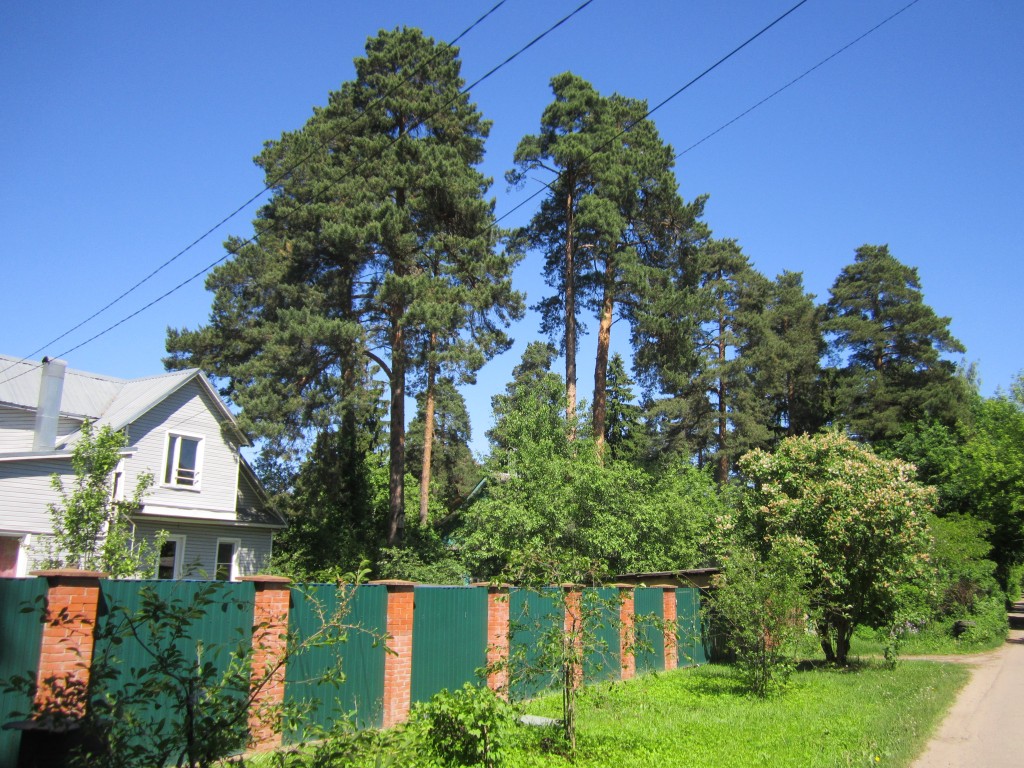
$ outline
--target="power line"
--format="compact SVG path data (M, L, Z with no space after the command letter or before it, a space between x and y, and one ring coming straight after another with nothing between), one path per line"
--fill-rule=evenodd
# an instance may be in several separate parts
M433 112L407 127L397 136L390 141L384 148L385 150L400 141L421 125L426 121L446 108L456 100L462 96L468 93L470 89L482 83L506 66L547 36L567 22L590 5L595 0L586 0L577 7L520 48L514 53L480 77L472 83L460 89L457 95ZM259 234L257 233L237 243L234 248L199 271L161 295L125 317L100 331L84 341L65 351L60 353L57 357L63 357L92 342L101 337L158 303L162 301L185 286L189 284L233 255L237 255L239 249L247 245L257 242L259 238ZM357 165L350 169L339 179L335 182L331 186L350 177L357 171L370 161L371 158L367 158ZM482 17L463 33L463 35L487 16L503 4L506 0L502 0L498 4ZM311 152L301 157L298 161L289 167L288 171L294 170L299 165L311 156ZM62 338L89 320L86 320L47 344L46 346ZM249 201L250 202L258 197L272 187L269 184L266 188ZM31 357L43 350L45 346L31 353L28 357ZM9 381L28 372L28 370L6 380ZM15 364L12 364L0 372L2 374L11 368ZM376 101L384 98L389 94L385 94L371 103L376 103ZM354 120L346 124L343 128L348 128L354 121ZM284 176L282 175L275 184L283 180ZM121 296L128 295L134 287ZM94 317L104 310L101 310L88 319ZM159 269L146 278L147 281ZM213 230L212 228L208 233L204 234L203 239ZM29 358L26 357L18 362L24 362ZM119 299L114 301L104 309L108 308ZM232 215L239 213L236 210ZM446 47L450 47L449 43ZM169 264L172 259L167 262Z
M95 312L17 362L25 362L52 345L74 332L118 303L143 285L179 258L191 250L269 191L278 185L305 161L311 158L316 146L283 169L276 178L269 182L260 190L219 221L140 280ZM454 38L421 63L419 67L426 67L446 48L452 47L501 7L508 0L499 0L496 4ZM394 93L400 86L396 85L394 89L378 96L367 106L373 106ZM346 130L367 114L363 112L348 121L340 130ZM13 364L0 371L0 375L8 371ZM411 76L415 75L418 69L414 69Z
M862 34L784 85L702 138L698 141L675 155L676 160L681 157L730 126L809 75L821 67L870 35L920 1L921 0L913 0Z

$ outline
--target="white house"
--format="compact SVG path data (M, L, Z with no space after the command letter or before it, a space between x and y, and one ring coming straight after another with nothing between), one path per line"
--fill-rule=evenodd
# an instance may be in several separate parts
M41 553L40 540L52 532L48 504L58 499L50 484L53 473L63 476L66 486L73 478L70 457L84 421L125 431L129 442L114 478L115 495L134 488L140 474L149 473L155 480L134 520L136 538L151 539L161 529L170 534L161 551L156 578L202 577L232 579L265 569L270 556L274 531L284 527L284 521L270 509L257 479L239 449L250 444L214 388L198 369L127 380L69 369L63 361L28 362L0 354L0 576L22 576L37 565Z

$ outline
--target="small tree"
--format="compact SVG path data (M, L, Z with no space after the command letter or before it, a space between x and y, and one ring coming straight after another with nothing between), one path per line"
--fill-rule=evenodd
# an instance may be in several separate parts
M805 568L801 552L792 545L776 545L764 559L747 548L736 548L724 558L723 573L715 577L712 598L708 606L714 613L714 620L722 622L727 645L735 653L737 663L751 691L762 698L785 684L792 670L805 624L806 598L803 588Z
M756 450L741 459L741 469L754 486L748 511L753 529L769 550L779 542L793 542L804 550L808 574L810 604L817 620L822 647L828 662L846 664L852 632L859 624L879 629L906 619L921 590L931 584L934 569L930 566L927 518L934 505L935 491L914 481L915 467L898 460L886 460L837 432L785 439L773 455Z
M130 515L141 507L142 500L154 481L150 474L140 475L130 499L118 500L114 482L114 473L122 457L121 451L127 444L127 436L105 425L95 432L87 420L83 425L80 438L73 450L71 459L75 478L69 491L57 473L52 476L51 484L60 496L60 502L48 505L54 534L48 544L47 567L69 567L102 571L113 577L136 576L150 570L152 550L141 543L134 543Z

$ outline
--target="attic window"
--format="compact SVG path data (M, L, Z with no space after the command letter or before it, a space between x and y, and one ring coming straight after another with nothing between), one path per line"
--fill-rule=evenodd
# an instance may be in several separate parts
M174 486L198 489L200 484L203 439L200 437L170 433L168 437L164 479L164 484Z

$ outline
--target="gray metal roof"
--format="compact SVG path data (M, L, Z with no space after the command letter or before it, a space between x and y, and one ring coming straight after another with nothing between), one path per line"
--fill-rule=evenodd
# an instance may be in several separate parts
M65 375L60 410L61 415L80 420L88 419L97 427L107 425L116 430L125 427L188 382L195 379L208 391L224 419L237 434L243 445L250 443L238 427L235 419L201 371L196 368L136 379L124 379L67 368ZM34 410L37 406L43 363L23 360L0 354L0 404ZM75 443L80 433L76 432L59 441L59 447L67 447Z

